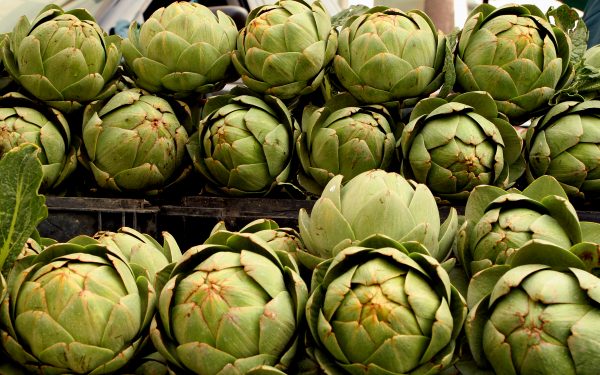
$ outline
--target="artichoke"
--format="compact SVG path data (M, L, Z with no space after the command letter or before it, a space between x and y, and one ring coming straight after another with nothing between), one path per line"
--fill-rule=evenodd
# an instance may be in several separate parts
M596 196L600 191L600 100L582 102L570 101L560 103L554 106L543 116L534 120L526 132L526 155L528 162L527 176L530 181L542 175L555 176L569 196L574 197Z
M173 236L167 232L163 232L164 243L162 246L153 238L147 234L143 234L131 228L123 227L116 232L104 231L97 232L93 237L97 241L115 251L120 251L128 261L132 267L139 267L152 284L157 287L156 280L157 274L171 264L178 261L181 257L181 251Z
M559 28L552 25L540 9L533 5L507 5L498 9L488 4L482 4L471 12L459 37L455 63L458 88L467 91L488 91L498 105L498 110L508 116L513 125L528 120L534 112L543 110L556 91L571 81L573 70L570 55L572 48L570 38Z
M51 245L39 254L21 259L11 271L8 278L8 294L0 308L0 333L2 345L11 358L26 368L29 373L50 374L74 373L81 374L108 374L118 372L135 354L142 344L154 311L156 295L150 281L141 274L136 274L121 254L98 244L80 243L75 239L69 242Z
M339 175L330 180L319 199L314 203L310 216L304 208L299 211L299 229L301 238L306 248L306 252L298 252L299 259L306 267L313 268L320 262L335 256L339 251L375 234L385 235L399 242L414 241L422 243L431 255L439 261L445 260L451 251L458 225L456 210L452 207L445 222L440 225L440 215L434 196L425 185L411 183L398 174L381 170L372 170L360 174L342 186L343 176Z
M293 254L304 248L299 235L295 229L287 227L280 227L276 221L264 218L255 220L247 224L236 232L241 233L252 233L258 236L268 243L271 248L276 251L281 251ZM211 235L212 235L219 231L223 230L227 231L224 221L220 221L211 231Z
M121 58L119 37L106 35L89 12L84 9L77 9L66 12L54 4L50 4L42 9L36 18L31 22L23 15L8 37L3 40L1 52L5 68L10 75L33 96L64 112L71 112L80 108L85 103L112 95L116 89L114 77Z
M456 340L463 327L467 312L466 304L463 298L451 283L447 273L434 258L423 254L428 251L420 244L412 242L404 245L388 239L373 237L339 252L332 260L320 263L314 275L311 295L307 303L306 316L311 335L316 343L315 357L327 374L434 374L450 366L453 362Z
M157 352L154 352L143 357L129 364L132 368L131 370L125 373L125 375L175 375L175 372L169 369L167 362L164 357Z
M538 243L523 248L523 252L530 250L528 256L514 261L511 269L487 285L471 283L468 291L484 295L481 299L471 306L465 327L469 345L476 363L481 367L491 367L497 374L597 374L600 369L597 359L600 354L600 344L598 340L600 333L600 279L582 269L576 260L560 252L562 249Z
M465 211L465 221L459 230L457 242L457 253L459 262L464 266L467 274L471 275L494 265L500 265L510 262L511 257L518 253L520 248L531 240L543 240L562 248L567 249L583 241L583 232L576 211L558 182L552 176L544 176L537 179L521 192L515 190L507 191L491 186L480 186L475 188L467 201Z
M443 82L442 71L445 53L445 37L439 33L430 18L423 12L416 10L405 12L398 9L380 6L372 8L360 16L350 18L340 31L338 50L333 62L335 74L342 86L360 101L364 103L375 104L393 101L402 101L426 96L440 88Z
M504 188L510 187L525 170L524 161L521 155L522 139L514 128L499 115L495 102L487 93L473 92L456 96L450 102L440 98L431 98L420 101L411 113L409 124L404 128L400 142L401 151L403 155L402 168L403 175L426 185L438 196L453 199L466 199L473 188L482 184L498 186Z
M300 335L299 328L303 319L308 290L298 273L297 265L287 253L274 251L268 243L255 234L247 233L236 233L220 230L211 235L205 243L188 250L172 271L170 279L160 293L158 311L151 325L150 334L155 347L167 360L171 368L177 373L184 371L205 375L218 374L284 374L294 358Z
M302 132L297 141L297 152L303 169L298 175L299 182L306 190L316 195L320 195L324 186L336 175L342 174L344 183L363 172L374 169L387 169L394 157L395 141L395 125L388 111L381 105L361 106L348 95L340 95L320 108L310 104L303 109L302 124Z
M140 89L129 89L118 93L107 101L97 101L87 106L84 113L83 126L83 139L84 149L80 154L80 160L91 170L98 185L103 188L118 191L136 191L151 194L168 187L183 178L187 169L184 162L186 154L185 145L188 140L188 134L184 126L190 115L189 109L180 103L171 103L164 99L150 94Z
M70 127L64 115L55 109L39 105L19 93L11 92L0 97L0 157L17 146L24 143L32 143L39 147L38 157L42 165L43 177L41 189L46 190L56 189L73 173L77 166L76 149L80 142L79 138L71 137Z
M248 195L266 195L276 186L287 181L290 174L291 164L294 154L295 141L298 135L298 125L283 102L274 96L267 96L262 99L255 96L227 94L209 99L203 110L203 119L200 124L198 133L192 135L187 148L195 167L210 183L207 188L235 196Z
M123 40L122 47L125 64L133 74L137 86L154 93L168 93L178 97L184 97L196 94L203 94L219 90L228 82L237 79L237 74L230 59L236 47L237 27L229 16L220 11L215 15L207 6L190 2L173 2L165 8L157 9L140 27L135 21L130 25L128 39Z
M291 99L315 91L323 81L326 68L334 57L337 46L337 32L332 27L330 17L318 0L309 4L302 0L280 0L272 5L264 5L251 10L244 28L240 31L237 42L237 48L233 56L234 66L241 76L243 83L255 92L276 96L281 99Z

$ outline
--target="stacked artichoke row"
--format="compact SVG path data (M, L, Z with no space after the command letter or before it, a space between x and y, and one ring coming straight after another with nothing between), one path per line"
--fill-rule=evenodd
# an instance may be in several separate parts
M474 9L462 29L444 36L425 13L382 7L350 9L332 19L318 1L284 0L253 10L240 31L229 16L196 3L176 2L158 10L141 24L132 23L126 38L106 34L84 9L66 11L55 5L46 6L32 22L24 16L2 40L1 155L19 144L32 141L44 151L39 155L45 167L44 191L53 194L114 194L142 196L204 193L233 196L278 196L283 192L317 197L334 175L344 175L343 184L366 170L381 169L400 173L405 177L427 185L437 198L463 203L476 186L485 184L504 188L526 184L543 175L555 176L572 198L590 201L598 190L597 132L599 48L582 49L586 27L569 25L563 17L572 17L567 6L544 13L535 6L510 5L498 9L486 3Z
M331 179L309 215L303 208L298 215L298 230L279 227L275 221L262 218L234 231L219 222L205 241L182 252L174 238L164 231L162 245L151 237L124 226L117 232L99 232L92 236L80 235L63 244L37 236L29 239L5 279L0 276L0 331L3 374L323 374L384 374L441 373L552 374L558 369L573 374L598 374L600 299L599 224L580 221L563 188L552 176L540 177L524 190L505 190L489 185L477 186L469 198L462 224L453 208L442 221L432 191L393 172L374 170L361 173L342 186L342 174Z
M478 6L460 31L444 36L425 13L382 7L351 9L333 20L318 1L282 0L253 10L240 31L229 16L196 3L176 2L158 10L142 24L133 23L126 38L106 35L87 11L46 6L32 22L24 16L0 44L0 178L6 165L40 163L40 179L30 183L48 194L92 194L99 189L109 195L172 197L180 193L278 197L283 192L316 199L311 211L300 210L295 228L283 228L267 217L233 229L220 222L203 242L183 251L171 235L164 232L162 242L130 228L79 236L61 244L33 233L7 273L0 275L0 374L440 374L600 374L600 224L580 220L574 205L594 201L600 188L600 89L600 48L582 49L581 29L564 21L568 6L544 13L533 5ZM4 236L0 240L0 266L6 261ZM445 204L449 201L464 206L464 214Z

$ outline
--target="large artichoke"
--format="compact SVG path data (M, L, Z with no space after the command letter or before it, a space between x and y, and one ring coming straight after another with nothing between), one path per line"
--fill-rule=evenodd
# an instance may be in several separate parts
M56 109L37 104L19 93L10 92L0 97L0 157L12 149L23 143L32 143L39 147L40 151L37 155L42 165L43 176L42 189L47 190L55 188L63 183L77 167L76 149L81 141L76 138L72 139L69 125L64 115Z
M292 362L301 336L299 331L308 294L307 287L298 274L297 267L288 253L275 251L257 235L248 233L235 233L221 230L214 233L204 244L188 250L172 271L171 277L160 294L157 313L151 327L151 335L154 345L175 369L206 375L217 374L283 374Z
M311 335L316 343L315 358L327 374L436 374L453 363L456 340L462 328L467 312L466 304L463 298L450 282L448 274L435 259L421 253L428 251L420 244L408 242L405 246L387 239L371 238L354 246L344 249L331 260L321 263L315 272L306 314Z
M568 254L559 254L562 249L540 243L526 246L523 251L534 250L512 263L514 267L489 284L473 283L469 286L469 294L481 294L482 298L471 305L465 328L470 348L476 363L481 367L490 367L498 374L570 374L591 375L600 372L600 365L597 360L600 353L600 293L600 279L582 269L580 264Z
M506 188L512 185L523 172L525 168L521 154L522 140L514 128L498 114L497 107L489 94L481 92L473 92L456 96L450 102L440 98L431 98L420 101L411 113L409 124L404 128L400 143L401 151L403 155L402 168L403 175L426 185L438 196L454 199L466 199L473 188L481 184L493 185Z
M349 19L340 32L338 49L333 64L336 75L343 87L360 101L365 103L374 104L392 101L399 101L426 96L439 88L443 82L442 70L445 53L445 37L439 33L429 17L423 12L416 10L405 12L398 9L379 6L372 8L363 15Z
M323 107L309 105L304 108L302 119L302 132L297 141L297 152L301 161L302 171L298 176L299 182L305 189L314 194L319 195L326 184L336 175L342 174L344 183L363 172L374 169L387 169L394 157L395 141L395 126L389 112L381 105L361 106L348 95L341 95L331 100Z
M152 193L167 187L185 175L184 159L186 155L185 146L188 140L188 134L184 126L185 118L189 118L189 110L177 103L170 103L164 99L138 89L130 89L118 93L109 100L94 102L85 108L83 123L83 149L79 158L91 169L96 181L100 187L117 191L138 191Z
M490 4L482 4L471 12L460 35L455 62L458 87L465 91L488 91L496 101L499 111L507 115L513 124L527 120L536 111L543 109L554 94L556 89L560 88L572 78L573 67L570 61L571 42L568 36L559 28L550 24L547 18L540 9L533 5L508 5L497 9Z
M176 1L165 8L158 9L140 26L135 22L130 25L128 38L121 43L126 66L133 72L136 85L153 93L169 93L181 98L193 94L203 94L221 89L226 82L233 80L238 76L231 62L231 57L236 47L237 27L231 18L219 10L216 15L207 7L198 3Z
M470 275L489 267L507 263L529 240L544 240L564 249L568 249L573 245L581 242L583 238L582 228L575 209L558 182L552 176L543 176L533 182L521 192L515 190L507 191L491 186L480 186L475 188L468 199L465 210L465 221L459 230L457 245L458 258Z
M9 292L0 309L0 332L2 345L11 358L26 368L30 373L49 374L75 373L80 374L106 374L115 373L131 359L144 341L146 331L153 315L156 297L154 290L148 279L141 274L136 274L121 254L98 244L80 243L72 242L51 245L39 254L20 259L9 275L8 282Z
M272 5L264 5L251 10L245 26L239 33L236 52L233 57L234 66L240 74L245 85L255 92L271 95L284 99L290 99L313 92L319 87L325 75L325 69L333 58L337 47L337 33L332 27L330 17L318 0L309 4L302 0L280 0Z
M543 116L534 120L526 132L526 153L528 170L527 177L531 180L543 175L549 175L555 177L570 196L593 197L600 192L600 100L580 102L570 101L560 103L554 106Z
M274 96L267 96L262 99L254 96L227 94L209 99L203 111L203 119L200 123L199 132L192 135L188 148L195 167L210 183L208 187L213 190L217 190L229 195L265 195L277 185L286 181L291 173L291 164L294 154L295 141L298 135L298 125L283 102Z
M24 15L7 38L3 40L1 53L5 68L16 81L35 97L64 112L70 112L80 108L84 103L109 96L117 89L113 79L120 61L120 38L116 36L107 36L96 22L93 16L84 9L77 9L66 12L54 4L50 4L41 10L37 17L31 23Z
M299 211L299 224L300 235L307 250L298 254L303 264L312 269L320 262L334 256L342 249L375 234L383 234L399 242L414 241L422 243L432 256L441 261L445 260L451 250L458 224L456 210L452 207L445 222L440 225L440 214L434 196L425 185L411 183L399 174L380 170L372 170L360 174L342 186L343 176L339 175L330 180L323 190L320 198L316 201L310 215L304 208Z

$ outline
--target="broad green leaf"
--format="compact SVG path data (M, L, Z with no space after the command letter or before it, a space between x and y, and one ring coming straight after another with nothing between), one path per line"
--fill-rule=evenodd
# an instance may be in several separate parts
M48 214L44 196L38 193L42 180L42 167L37 155L38 149L35 145L26 143L6 153L0 160L0 269L4 266L8 269L40 222L46 218Z

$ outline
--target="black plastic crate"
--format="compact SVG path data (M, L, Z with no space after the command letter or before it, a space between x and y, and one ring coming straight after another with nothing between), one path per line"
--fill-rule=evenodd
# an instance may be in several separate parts
M42 237L49 237L62 242L81 234L92 235L99 231L105 230L116 231L121 227L127 226L154 237L158 234L158 222L160 207L152 206L148 201L141 199L123 199L76 197L62 197L46 196L46 203L48 210L48 218L37 227Z

